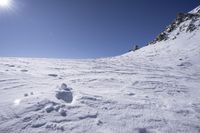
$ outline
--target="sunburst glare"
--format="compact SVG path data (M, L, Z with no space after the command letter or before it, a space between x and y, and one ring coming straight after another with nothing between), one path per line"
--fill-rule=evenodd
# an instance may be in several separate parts
M0 0L0 7L3 8L7 8L11 6L11 0Z

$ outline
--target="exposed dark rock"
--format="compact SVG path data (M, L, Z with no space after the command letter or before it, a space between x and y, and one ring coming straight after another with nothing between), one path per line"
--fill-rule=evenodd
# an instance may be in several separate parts
M190 24L189 25L186 31L189 32L187 31L191 32L194 31L197 27L192 23Z
M139 48L139 46L138 45L134 45L134 47L133 48L129 50L129 52L138 50Z
M165 41L165 40L169 39L169 34L173 31L177 29L178 30L179 30L176 34L176 36L174 36L170 39L176 39L177 37L180 33L181 32L193 32L196 28L197 30L197 25L195 25L195 22L200 19L200 11L199 9L197 13L178 13L176 18L172 23L172 24L166 27L165 31L164 31L155 38L157 39L155 39L151 42L148 44L154 44L161 41ZM190 21L190 22L188 25L187 23L182 25L181 24L186 21Z

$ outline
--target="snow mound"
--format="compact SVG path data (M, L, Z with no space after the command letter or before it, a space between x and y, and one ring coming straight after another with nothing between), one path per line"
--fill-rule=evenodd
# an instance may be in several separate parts
M71 89L72 91L72 88L68 88L66 84L64 82L59 88L59 89L60 90L56 91L56 95L55 95L57 99L65 101L67 103L71 103L73 100L73 95Z

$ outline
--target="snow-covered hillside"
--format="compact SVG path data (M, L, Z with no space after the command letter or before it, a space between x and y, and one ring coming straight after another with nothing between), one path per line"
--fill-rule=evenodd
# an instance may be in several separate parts
M187 14L178 15L176 20L162 33L151 43L147 46L134 52L130 52L120 56L109 58L85 60L38 59L24 58L0 58L0 133L67 133L71 132L76 133L200 133L200 28L200 6L195 9Z

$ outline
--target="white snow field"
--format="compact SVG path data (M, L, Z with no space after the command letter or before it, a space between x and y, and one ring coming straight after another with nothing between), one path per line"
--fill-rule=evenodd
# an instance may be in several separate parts
M0 133L99 133L200 133L200 27L200 6L189 13L183 14L179 14L174 22L149 45L136 51L125 54L120 56L109 58L81 60L57 59L42 59L20 58L0 58Z

